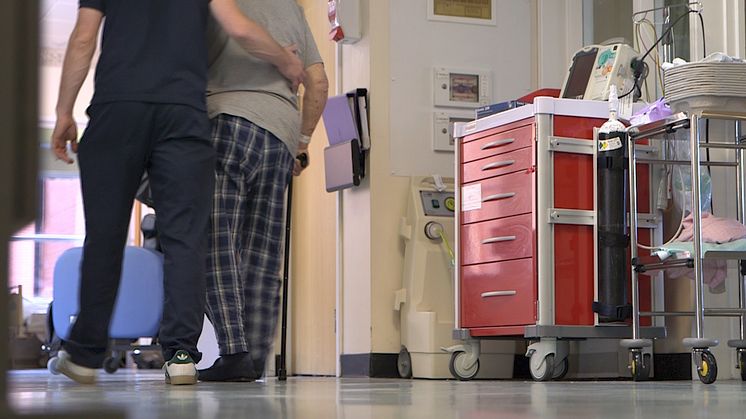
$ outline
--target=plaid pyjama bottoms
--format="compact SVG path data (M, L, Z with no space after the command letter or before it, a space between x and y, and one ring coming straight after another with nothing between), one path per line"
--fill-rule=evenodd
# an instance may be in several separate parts
M283 256L285 192L291 177L294 159L283 142L269 132L245 119L227 114L221 114L212 119L212 141L217 153L216 180L209 243L207 278L207 313L215 329L221 355L249 352L256 363L264 363L271 347L277 322L280 287L280 266Z

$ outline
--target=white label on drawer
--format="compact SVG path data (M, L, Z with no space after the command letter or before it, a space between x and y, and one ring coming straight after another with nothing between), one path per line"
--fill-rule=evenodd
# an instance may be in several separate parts
M481 209L482 199L481 183L477 184L462 187L462 212Z

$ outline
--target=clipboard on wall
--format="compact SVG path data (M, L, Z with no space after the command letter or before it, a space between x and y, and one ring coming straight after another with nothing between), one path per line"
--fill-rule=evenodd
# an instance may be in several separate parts
M328 192L359 186L361 180L365 175L365 163L367 151L370 147L369 119L367 89L363 88L357 88L345 94L328 98L326 105L322 114L329 144L324 150L324 160L326 179L326 188Z
M327 192L333 192L352 187L359 186L362 176L360 164L362 163L361 155L358 141L353 140L327 146L324 150L325 184Z
M361 151L366 151L370 149L370 142L368 110L368 104L367 89L363 88L357 88L347 93L348 103L352 112L356 125Z
M358 88L343 95L333 96L328 99L322 115L330 146L348 141L354 140L358 141L360 150L365 151L370 148L370 140L368 106L367 89L363 88Z

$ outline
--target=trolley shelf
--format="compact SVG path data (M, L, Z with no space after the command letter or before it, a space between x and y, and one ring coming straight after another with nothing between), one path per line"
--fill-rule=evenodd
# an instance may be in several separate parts
M525 326L522 336L527 339L536 339L550 337L571 340L580 340L592 338L609 339L625 339L632 336L632 327L626 324L621 323L619 324L613 324L593 326L573 326L551 325L535 325ZM651 339L665 338L667 336L665 327L640 327L642 338ZM465 340L473 337L472 336L469 329L455 329L453 332L453 338L459 340ZM479 339L495 340L514 339L515 336L480 336Z
M555 325L549 326L534 325L525 327L525 338L553 337L572 339L597 338L620 339L628 338L632 336L632 327L622 324L616 325L584 326L559 326ZM647 339L662 338L666 338L666 329L663 327L641 327L640 332L642 337Z
M640 139L648 139L651 137L667 133L672 133L681 128L689 128L690 121L686 114L681 112L661 120L635 126L631 126L628 130L628 133L632 141Z
M742 239L722 244L710 243L702 243L702 259L718 259L741 260L746 260L746 239ZM670 260L670 262L689 259L690 261L694 254L694 247L693 242L680 242L676 241L659 248L672 254ZM682 253L686 256L676 258L676 253ZM662 262L665 266L666 261Z

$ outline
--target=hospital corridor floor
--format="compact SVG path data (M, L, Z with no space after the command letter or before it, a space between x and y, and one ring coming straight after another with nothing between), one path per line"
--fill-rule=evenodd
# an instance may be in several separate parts
M111 375L101 373L97 386L81 386L59 376L51 376L44 370L10 371L8 378L8 401L17 413L39 417L72 411L119 410L131 419L190 418L338 418L362 419L375 418L544 418L739 418L746 417L746 384L736 380L723 380L709 386L696 381L653 381L636 383L631 381L567 381L542 383L527 381L482 381L374 379L356 378L293 377L284 382L272 378L252 383L200 383L195 386L168 386L163 383L163 375L158 371L121 370Z

